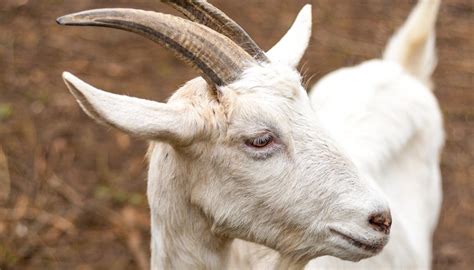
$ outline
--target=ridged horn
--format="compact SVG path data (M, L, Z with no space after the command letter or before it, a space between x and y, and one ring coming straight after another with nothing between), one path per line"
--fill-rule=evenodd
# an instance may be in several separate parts
M259 47L246 31L241 28L235 21L230 18L223 12L211 4L204 0L161 0L161 1L170 5L183 14L191 20L207 26L208 27L230 38L252 56L259 61L263 62L267 62L269 61L263 50Z
M141 10L112 8L114 9L95 9L63 16L57 19L58 23L62 25L91 26L100 26L121 29L139 34L150 39L174 52L178 57L201 71L208 82L218 86L226 85L236 80L247 66L256 62L253 58L229 38L205 26L171 15Z

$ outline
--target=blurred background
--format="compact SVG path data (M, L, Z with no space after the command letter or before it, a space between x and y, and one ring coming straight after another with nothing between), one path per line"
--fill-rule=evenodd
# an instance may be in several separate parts
M144 156L148 144L112 129L97 125L82 112L62 82L61 72L67 70L103 89L144 98L163 101L182 84L198 74L163 48L134 34L109 29L60 27L55 22L55 17L86 9L106 7L128 7L154 10L175 14L177 13L159 1L89 0L74 1L44 0L0 0L0 269L138 269L146 267L149 254L149 217L145 194L146 164ZM434 269L472 269L474 244L474 94L473 90L474 56L474 2L470 0L444 0L440 12L437 31L439 63L434 76L436 92L444 114L447 139L442 161L444 200L440 222L434 238ZM310 1L313 5L314 27L312 41L301 66L310 86L329 71L380 56L389 37L403 22L416 1L412 0L303 0L281 1L276 0L234 1L210 1L226 12L246 29L262 48L269 49L288 29L300 8Z

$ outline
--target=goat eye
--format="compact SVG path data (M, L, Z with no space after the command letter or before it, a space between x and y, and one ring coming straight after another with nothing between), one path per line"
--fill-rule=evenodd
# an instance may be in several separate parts
M247 145L257 148L262 148L268 145L273 142L273 136L269 134L266 134L247 141Z

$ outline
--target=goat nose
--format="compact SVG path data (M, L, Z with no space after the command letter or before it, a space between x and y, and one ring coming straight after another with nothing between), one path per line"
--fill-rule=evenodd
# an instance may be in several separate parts
M369 222L372 227L376 230L382 232L386 234L389 234L391 225L392 223L392 219L390 211L383 211L385 212L380 212L373 214L369 217Z

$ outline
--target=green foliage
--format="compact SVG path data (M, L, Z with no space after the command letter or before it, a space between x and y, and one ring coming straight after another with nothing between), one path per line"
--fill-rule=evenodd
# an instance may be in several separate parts
M100 185L95 188L94 195L96 199L110 201L114 203L123 204L129 204L138 206L143 205L146 201L145 197L143 194L135 192L129 192L125 191L106 185Z
M18 258L11 249L7 246L0 243L0 269L11 267L15 265L17 263L18 259Z
M11 117L13 110L11 105L6 103L0 103L0 120L5 120Z

